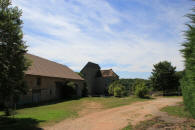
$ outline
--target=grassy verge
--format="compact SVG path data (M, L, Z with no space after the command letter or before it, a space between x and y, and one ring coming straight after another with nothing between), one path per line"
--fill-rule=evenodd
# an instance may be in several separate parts
M192 118L192 117L188 111L187 111L182 103L178 104L180 105L172 106L168 106L161 109L161 111L166 112L170 115L181 117Z
M130 125L129 125L121 130L145 130L150 127L157 123L161 123L163 121L158 120L158 117L157 117L155 118L154 118L150 120L141 121L140 123L134 126Z
M133 130L132 125L130 123L129 125L122 129L123 130Z
M130 104L134 102L141 101L145 101L149 99L142 99L134 97L117 98L113 97L86 97L88 98L83 98L76 100L64 101L64 102L48 105L44 105L35 107L18 109L16 112L15 119L11 117L3 117L3 112L0 112L0 129L3 129L8 130L12 128L18 129L19 130L26 129L30 130L36 128L34 127L39 127L45 125L50 125L65 119L69 118L73 118L78 116L78 112L88 107L84 105L84 103L89 102L93 102L100 103L101 105L104 109L116 107Z
M174 116L187 118L187 120L183 122L177 123L171 123L168 121L164 120L163 121L161 117L155 117L149 120L147 120L143 121L136 125L135 126L129 125L122 130L146 130L150 128L151 129L157 129L161 128L166 129L183 129L181 130L195 129L195 121L190 114L185 108L183 104L181 103L177 104L179 105L173 106L167 106L161 109L161 111L166 112L170 115Z
M138 124L134 126L132 126L130 125L122 129L123 130L145 130L150 129L155 130L162 129L165 130L163 129L177 130L175 129L182 130L193 130L195 127L195 121L193 120L187 120L181 123L171 123L163 120L162 121L160 117L156 117L152 118L153 119L143 121Z

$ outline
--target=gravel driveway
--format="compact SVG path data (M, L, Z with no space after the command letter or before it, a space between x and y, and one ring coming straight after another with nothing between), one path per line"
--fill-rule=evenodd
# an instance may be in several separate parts
M68 119L56 124L53 126L48 126L43 129L48 130L119 130L123 128L128 125L129 121L133 126L141 121L149 119L153 116L154 116L158 115L160 113L160 109L168 105L174 105L178 102L182 102L182 98L158 98L153 100L142 102L133 103L133 104L105 110L100 111L91 113L91 114L84 115L78 118L74 119ZM153 115L152 116L148 116L151 115Z

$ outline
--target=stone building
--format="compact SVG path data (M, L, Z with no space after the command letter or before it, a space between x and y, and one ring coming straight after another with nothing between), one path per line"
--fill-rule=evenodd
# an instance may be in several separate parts
M42 102L45 101L53 100L61 98L63 96L63 92L62 90L64 86L62 84L66 82L74 82L76 86L77 96L81 97L83 84L84 79L83 79L69 68L67 66L59 64L55 62L36 56L30 54L26 54L26 57L32 62L30 67L29 68L25 73L26 74L25 79L29 90L27 94L20 97L19 104L36 103Z
M90 62L88 62L81 71L82 74L84 78L87 85L88 90L88 94L91 95L107 95L108 93L108 86L114 81L119 79L119 76L111 69L105 70L101 70L100 66L97 64Z

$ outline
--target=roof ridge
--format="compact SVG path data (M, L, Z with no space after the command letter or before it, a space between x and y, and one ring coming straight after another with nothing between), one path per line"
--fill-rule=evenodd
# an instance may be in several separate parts
M42 57L38 56L28 53L26 53L27 58L31 60L32 60L33 63L32 64L29 68L25 73L31 75L38 75L53 77L57 77L61 78L70 79L83 80L83 78L77 74L71 69L67 66L66 65L55 62Z
M63 66L67 67L69 67L63 64L59 63L58 63L54 61L41 57L33 54L28 53L26 54L31 55L38 58L48 61L58 64ZM74 72L74 71L73 70L73 72Z

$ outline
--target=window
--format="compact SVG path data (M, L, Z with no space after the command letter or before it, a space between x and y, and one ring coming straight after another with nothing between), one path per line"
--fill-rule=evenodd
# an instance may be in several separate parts
M41 77L37 78L37 85L40 86L41 84L41 78L39 78Z

